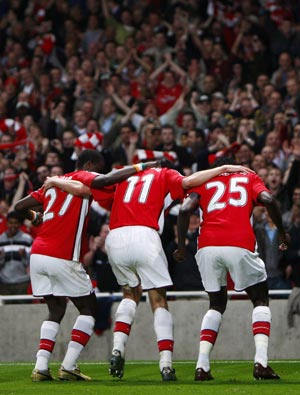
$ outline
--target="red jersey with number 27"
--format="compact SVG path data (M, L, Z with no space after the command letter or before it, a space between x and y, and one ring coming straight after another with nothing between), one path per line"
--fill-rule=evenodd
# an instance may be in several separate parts
M164 168L152 168L139 173L118 184L116 190L110 218L110 229L126 226L147 226L159 230L163 227L164 209L168 207L173 200L183 199L185 193L182 187L182 180L184 177L178 172L172 169Z
M198 240L198 248L209 246L234 246L244 248L254 252L255 246L255 237L250 219L251 217L254 205L258 204L257 198L261 192L268 190L261 179L255 173L224 173L212 179L198 187L190 189L188 193L195 192L200 195L200 207L203 211Z
M88 249L87 237L86 233L88 214L92 198L85 198L74 196L63 191L58 188L52 188L45 190L41 188L30 195L39 202L43 207L43 222L37 236L34 241L31 251L32 254L40 254L75 261L81 261L83 255ZM62 176L63 178L81 181L90 187L92 180L99 174L86 171L76 171ZM99 189L97 197L101 200L102 191ZM103 191L105 199L107 192Z

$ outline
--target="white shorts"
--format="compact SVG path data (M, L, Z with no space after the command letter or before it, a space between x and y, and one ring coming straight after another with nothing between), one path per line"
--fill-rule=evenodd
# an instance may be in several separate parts
M207 292L216 292L220 290L222 286L227 286L227 272L229 272L233 281L236 291L241 291L251 286L266 280L267 276L264 262L261 259L256 252L252 252L246 249L235 247L214 246L210 247L205 247L198 250L196 255L196 259L204 287Z
M30 271L32 290L34 296L43 296L48 295L74 297L79 297L88 295L92 293L93 289L91 281L85 270L80 262L71 261L38 254L32 254L30 260Z
M160 236L156 230L142 226L128 226L111 230L107 236L105 245L110 264L120 286L128 285L131 287L136 287L141 283L143 289L145 290L170 286L173 284L168 271L168 265L166 257L162 247Z

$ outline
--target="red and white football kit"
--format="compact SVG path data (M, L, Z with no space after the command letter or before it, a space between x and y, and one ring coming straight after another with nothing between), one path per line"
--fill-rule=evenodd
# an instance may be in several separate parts
M88 251L88 242L86 234L88 215L92 197L88 198L83 198L69 194L57 188L51 188L47 190L41 188L30 195L41 204L44 212L43 217L43 222L31 249L31 277L33 292L36 296L40 295L53 294L59 296L80 296L91 293L92 288L90 280L81 264L83 255ZM80 170L62 176L67 179L80 181L90 186L92 181L98 174ZM107 190L95 190L94 192L99 201L107 199ZM46 268L52 265L48 271ZM55 273L56 272L57 280L55 280Z
M163 168L154 168L136 174L117 185L110 218L110 232L107 237L106 242L107 253L114 272L120 285L136 286L141 282L143 289L156 288L173 285L167 269L167 262L158 232L163 224L164 210L174 200L184 198L182 183L183 176L175 170Z
M226 286L226 272L229 271L235 285L235 289L239 291L266 279L266 273L264 264L255 251L255 238L250 219L252 214L253 206L258 204L257 198L261 192L268 190L262 181L256 174L250 173L224 173L197 187L191 189L188 193L195 192L200 195L200 207L202 211L202 219L198 241L198 250L196 258L203 282L206 291L214 292L219 291L221 286Z
M39 202L43 208L43 222L40 230L32 246L32 254L41 254L74 261L80 261L82 254L86 252L87 244L86 238L82 237L87 225L87 216L91 199L78 197L67 193L57 188L51 188L47 190L41 188L36 191L32 192L31 196ZM85 171L78 171L65 175L63 178L77 180L84 180L87 185L90 184L97 174Z

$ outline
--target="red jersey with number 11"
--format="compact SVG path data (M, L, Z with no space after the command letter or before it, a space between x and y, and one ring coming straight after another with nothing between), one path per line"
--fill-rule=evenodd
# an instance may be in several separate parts
M173 200L182 199L185 193L182 187L182 182L183 176L178 172L172 169L162 168L152 168L139 173L118 184L116 190L110 218L110 229L126 226L145 226L160 230L163 224L164 209L168 207Z

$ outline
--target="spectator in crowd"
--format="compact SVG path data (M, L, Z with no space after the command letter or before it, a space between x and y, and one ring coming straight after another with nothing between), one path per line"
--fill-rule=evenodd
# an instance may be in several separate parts
M156 31L154 35L153 46L149 47L151 48L146 49L145 54L148 55L152 56L154 59L155 64L155 68L159 67L160 66L164 63L165 55L168 54L172 54L175 50L167 44L166 35L163 31Z
M65 129L62 135L62 139L55 139L51 141L52 145L57 151L59 153L64 170L65 173L69 172L74 171L75 167L75 161L73 158L74 150L74 146L76 138L74 131L69 129Z
M131 123L126 123L121 125L120 130L120 143L112 152L112 167L116 167L121 166L132 164L132 161L137 144L138 140L138 136L136 131Z
M132 15L130 9L117 7L117 14L113 4L111 4L106 0L102 0L102 8L105 19L106 25L113 27L115 34L116 43L123 44L126 38L131 36L134 34L135 28L133 24Z
M218 334L223 314L226 310L227 298L227 272L229 272L237 291L245 290L253 303L252 326L256 351L254 361L253 375L255 379L279 379L279 377L268 364L268 338L270 333L271 313L269 307L267 277L264 264L255 251L255 238L250 219L254 203L264 205L278 229L279 248L284 251L287 247L288 237L284 230L279 209L275 200L260 179L253 173L243 174L228 174L224 173L199 187L190 189L189 193L180 210L178 220L178 250L174 252L176 260L183 261L186 255L186 235L189 223L190 213L200 207L203 212L203 219L198 241L198 250L196 258L204 287L209 297L209 308L202 321L200 336L199 352L195 375L195 381L208 381L213 379L210 369L210 355ZM243 227L236 223L236 218L243 222ZM239 191L238 196L234 191L237 187ZM220 164L216 160L215 165Z
M117 111L115 103L111 97L108 97L103 100L100 112L99 122L101 126L101 130L104 135L104 141L103 143L105 147L111 147L116 140L119 136L119 128L121 124L121 115Z
M274 166L268 169L268 174L266 180L266 184L272 195L278 202L280 204L282 212L283 212L287 211L290 207L290 201L289 197L287 193L287 188L283 183L283 173L278 167Z
M190 166L190 158L188 152L185 148L181 146L176 143L176 136L174 127L170 124L166 124L161 127L161 143L154 148L159 151L164 151L166 152L171 151L176 153L178 160L179 167L178 170L182 173L184 173L184 169L188 169Z
M288 73L292 68L292 58L290 53L286 52L283 52L279 55L278 60L278 67L273 73L271 77L271 82L274 84L275 88L280 90L283 89L287 81L288 77Z
M165 113L174 105L176 101L182 93L186 75L185 71L175 64L170 54L165 54L165 62L152 72L149 77L152 82L153 80L155 86L154 91L155 103L160 115Z
M263 216L263 220L259 222L255 221L253 227L257 242L259 256L261 257L265 264L267 275L268 288L272 290L289 289L291 288L291 284L289 280L289 268L285 268L282 256L282 252L278 248L279 243L278 240L278 230L267 211ZM282 217L283 219L284 213Z
M270 147L273 149L274 157L273 161L277 167L283 171L285 171L287 166L287 162L286 159L285 154L282 148L282 142L280 138L279 132L278 132L274 130L269 132L266 137L266 146Z
M274 163L275 156L275 152L273 148L274 147L268 146L270 145L266 145L262 148L261 152L261 156L262 155L266 163L266 167L272 167L277 166L275 162Z
M83 78L82 85L82 89L79 96L76 100L74 105L75 109L82 109L83 105L88 101L93 105L92 110L93 110L92 115L93 118L98 118L100 113L101 97L101 96L98 91L95 80L92 75L85 75Z
M268 122L270 123L276 113L282 111L283 107L282 108L283 102L282 95L279 91L275 89L273 85L269 84L264 87L264 94L267 97L263 97L261 101L262 104L261 109L263 112ZM268 91L267 87L270 87L271 92Z
M9 210L9 206L5 199L1 199L0 202L0 234L2 234L7 228L7 214Z
M39 189L44 183L46 179L46 178L50 176L50 171L48 167L49 166L43 165L39 166L38 166L35 173L35 177L33 181L33 189Z
M209 125L209 118L211 111L210 98L206 95L200 95L199 97L197 91L193 91L191 95L190 103L191 109L192 109L197 120L197 122L196 126L203 129L207 128Z
M50 169L50 177L57 176L63 176L64 172L63 166L61 165L53 165Z
M8 165L4 170L3 174L3 178L0 182L0 199L5 199L9 205L11 205L13 201L15 195L18 189L20 182L20 176L14 166ZM27 181L25 186L24 184L24 188L22 192L22 197L26 195L26 194L29 190L29 185Z
M197 212L192 213L190 217L189 227L187 232L186 243L186 249L187 253L184 261L179 263L174 259L173 254L178 247L177 224L174 225L174 231L175 235L174 240L172 240L166 248L166 254L168 262L170 274L173 282L174 291L198 291L204 289L202 283L201 278L195 258L195 255L197 251L197 240L199 231L200 221L199 211Z
M74 116L72 128L75 132L77 137L87 132L87 125L88 119L85 112L83 110L79 109L74 111Z
M50 167L58 165L61 165L61 158L59 154L55 148L50 148L46 154L45 157L45 162L44 162L46 166Z
M253 158L251 164L251 169L258 173L258 171L262 169L266 169L266 162L264 158L261 154L255 154Z
M283 218L283 223L286 229L288 230L292 223L292 217L295 211L298 211L296 210L300 209L300 186L296 186L293 191L292 196L292 204L291 208L287 211L285 211L282 218Z
M300 98L299 83L299 79L294 77L295 78L288 78L286 82L286 88L287 94L285 100L285 106L288 111L289 111L287 115L290 114L291 120L292 118L293 123L297 123L300 118Z
M254 152L252 148L246 143L242 143L237 149L235 153L235 160L238 164L242 164L250 168L254 157Z
M23 225L23 219L20 214L14 211L10 211L6 217L6 222L7 230L0 234L0 294L5 295L23 295L28 293L30 283L29 268L29 256L31 247L33 240L30 235L21 230L21 226Z
M207 147L207 139L205 133L202 129L198 128L194 128L196 129L192 129L187 132L187 150L190 156L190 167L192 171L204 169L208 167L207 163L203 164L199 159L200 158L201 160L201 156L203 152Z
M286 267L287 276L293 287L300 287L300 251L299 247L300 227L300 211L298 207L297 209L293 210L293 213L291 217L291 221L290 226L288 231L290 236L290 242L289 249L284 252L283 259L283 263Z
M157 146L161 144L161 130L159 126L155 124L153 120L151 118L144 126L141 131L142 139L141 144L139 144L142 149L153 151Z

